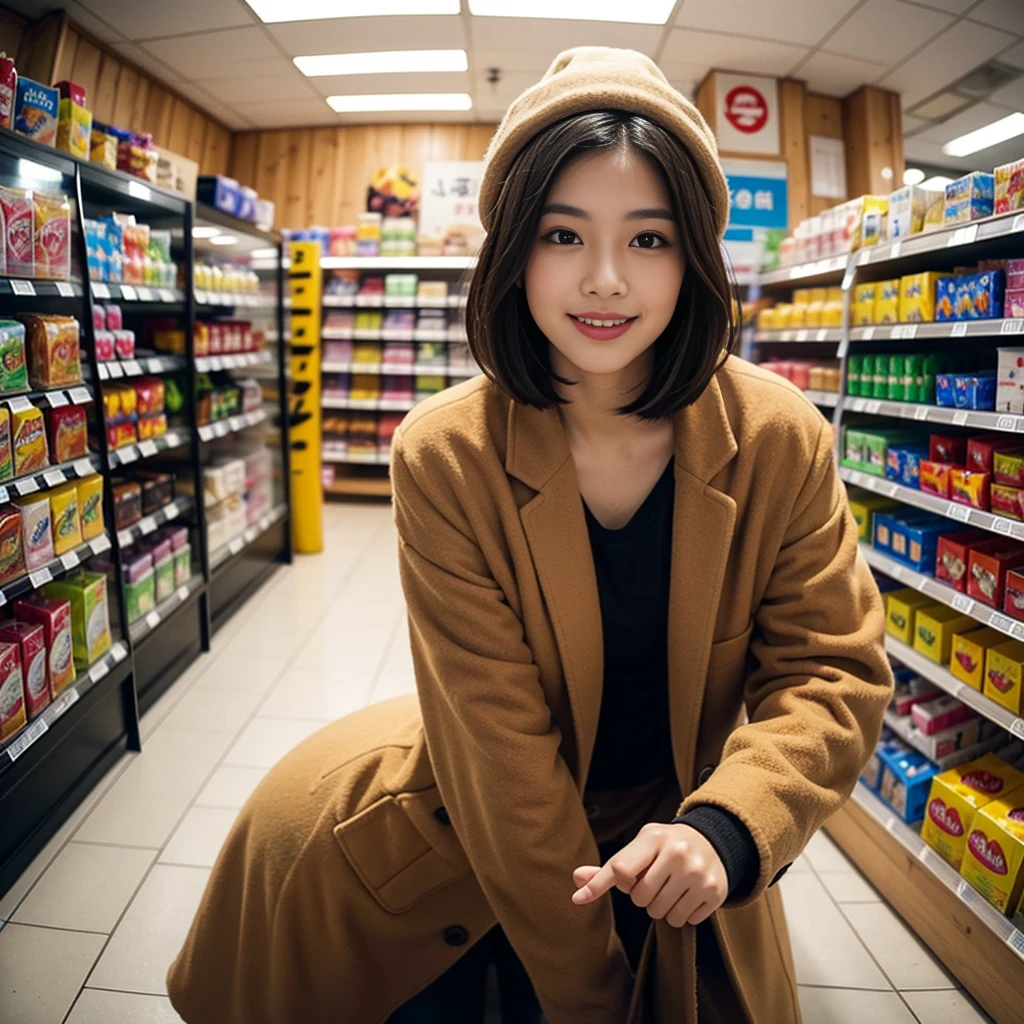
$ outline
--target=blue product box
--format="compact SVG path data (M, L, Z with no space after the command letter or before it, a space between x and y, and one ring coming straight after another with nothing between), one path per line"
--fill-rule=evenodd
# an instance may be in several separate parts
M937 544L939 536L949 532L949 521L944 519L940 522L931 521L915 524L898 524L892 535L890 549L891 556L917 571L927 573L933 572L937 553Z
M904 448L904 455L901 459L901 471L900 484L916 489L920 489L920 464L922 460L928 460L929 452L927 447Z
M996 389L996 375L992 373L973 374L967 373L952 374L954 387L955 403L956 408L989 411L993 411L995 407Z
M951 373L943 373L941 374L936 374L935 380L936 394L936 399L935 404L939 407L943 407L952 408L956 406L956 398L955 375Z
M917 750L903 751L889 748L879 751L879 758L882 764L881 778L878 793L882 800L905 822L912 823L923 818L930 790L931 780L941 770Z
M953 182L946 186L946 201L944 219L946 225L968 222L992 215L994 208L994 174L977 171L969 174Z
M107 280L114 282L122 281L123 274L124 253L123 240L123 227L110 217L101 222L104 228L101 238L107 270Z
M220 175L200 175L197 180L197 199L202 202L232 216L237 216L241 202L240 186L236 180Z
M924 453L922 457L927 458L927 447L916 445L899 444L888 447L887 452L887 459L885 471L886 478L895 482L902 482L908 457L912 453Z
M873 536L872 541L874 548L885 553L889 553L891 540L896 524L895 515L876 511L872 517Z
M252 222L256 220L256 201L258 197L256 190L246 186L239 186L239 206L237 216L242 219Z
M997 318L1002 318L1003 314L1005 287L1005 272L1001 270L994 270L979 273L960 279L964 294L960 301L960 308L963 312L959 319L979 320Z
M884 764L882 757L883 752L892 753L908 750L907 746L887 728L883 726L883 733L870 759L863 770L860 776L861 781L874 793L878 792L882 777Z
M935 321L952 321L957 319L957 288L959 277L939 277L936 283L936 298Z
M18 133L30 138L43 145L55 146L58 126L59 100L58 90L19 75L17 80L14 104L14 130Z

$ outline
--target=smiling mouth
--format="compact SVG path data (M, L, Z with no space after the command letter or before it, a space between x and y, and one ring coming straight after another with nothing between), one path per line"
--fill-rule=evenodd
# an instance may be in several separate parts
M580 317L570 314L573 319L580 323L598 327L611 327L623 325L637 318L633 317L615 319L599 319Z

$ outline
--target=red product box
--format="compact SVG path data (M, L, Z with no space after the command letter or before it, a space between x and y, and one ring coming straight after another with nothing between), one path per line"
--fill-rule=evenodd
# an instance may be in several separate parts
M96 330L94 334L96 357L98 361L103 362L111 361L115 358L116 350L115 336L114 332L107 330Z
M1005 593L1003 609L1007 614L1017 619L1024 619L1024 572L1014 570L1007 573L1005 584Z
M14 644L0 644L0 740L5 740L17 733L26 723L27 719L23 683L18 645Z
M1006 290L1010 291L1024 289L1024 259L1013 259L1006 262Z
M85 89L77 84L67 80L63 80L54 84L54 88L57 88L60 99L70 99L74 105L84 108L87 107L87 95Z
M225 337L224 326L219 323L209 323L209 354L214 355L224 354L225 350Z
M966 592L966 578L970 552L974 546L990 542L992 534L981 530L966 530L960 532L939 536L937 543L937 553L935 571L936 579L941 581L961 592Z
M134 359L135 355L135 333L131 330L115 330L113 333L115 345L115 351L118 358L127 360Z
M14 611L19 620L43 626L48 654L47 671L51 697L55 698L75 680L71 624L71 604L68 600L47 599L37 593L29 600L15 601Z
M105 306L106 328L111 331L118 331L123 329L123 314L120 306L116 305Z
M1005 579L1007 572L1024 564L1024 545L1003 539L997 539L973 547L970 552L968 564L967 595L996 608L1003 607Z
M923 492L934 494L948 499L950 495L951 472L955 467L948 463L926 460L921 460L919 464L919 489Z
M989 509L991 475L987 473L955 468L950 471L950 497L955 502L984 510Z
M1009 485L999 484L992 484L990 490L990 511L995 514L1019 520L1024 519L1024 490Z
M13 126L13 113L15 102L17 75L14 60L3 55L0 59L0 127L11 130Z
M957 467L962 467L966 464L967 448L967 438L963 436L932 434L929 440L929 459L933 462L945 463Z
M1004 316L1009 319L1015 319L1024 318L1024 288L1016 288L1005 292L1004 301Z
M45 631L41 625L18 621L9 621L0 625L0 641L18 646L22 671L27 717L31 721L50 703L51 697L47 675L47 659Z
M93 325L94 331L102 331L106 329L106 325L105 308L101 305L95 305L93 308Z
M967 469L978 472L993 473L993 454L997 451L1013 450L1019 446L1019 442L1013 438L998 434L986 434L968 439L966 465Z
M931 701L915 704L911 711L912 720L917 729L925 735L933 735L977 716L977 712L950 695L944 694Z

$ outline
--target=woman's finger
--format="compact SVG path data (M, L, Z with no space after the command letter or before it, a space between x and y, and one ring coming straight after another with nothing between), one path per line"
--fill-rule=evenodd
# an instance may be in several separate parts
M700 889L690 889L683 896L669 911L665 917L666 923L675 928L680 928L687 923L692 915L698 910L705 900L705 892Z
M650 867L646 870L633 887L630 896L634 904L639 907L649 908L664 890L666 885L671 879L671 863L664 856L658 856Z
M574 870L573 875L574 884L578 887L585 885L593 879L593 878L600 870L599 866L587 865L578 868Z
M711 916L715 909L711 903L703 902L697 909L688 919L687 923L696 926Z
M573 902L579 906L592 902L615 887L626 893L630 893L638 878L653 862L657 853L657 846L652 835L642 833L609 860L590 881L579 887L572 897Z

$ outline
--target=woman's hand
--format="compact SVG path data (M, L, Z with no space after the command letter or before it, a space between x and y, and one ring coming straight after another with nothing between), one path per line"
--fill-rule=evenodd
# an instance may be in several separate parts
M603 867L581 866L574 871L574 881L578 888L572 898L576 905L589 904L615 887L630 895L634 905L646 908L650 917L657 920L663 919L674 928L701 923L723 904L728 894L728 883L725 869L715 850L701 832L685 824L663 824L649 823L642 828L635 839L612 857Z

